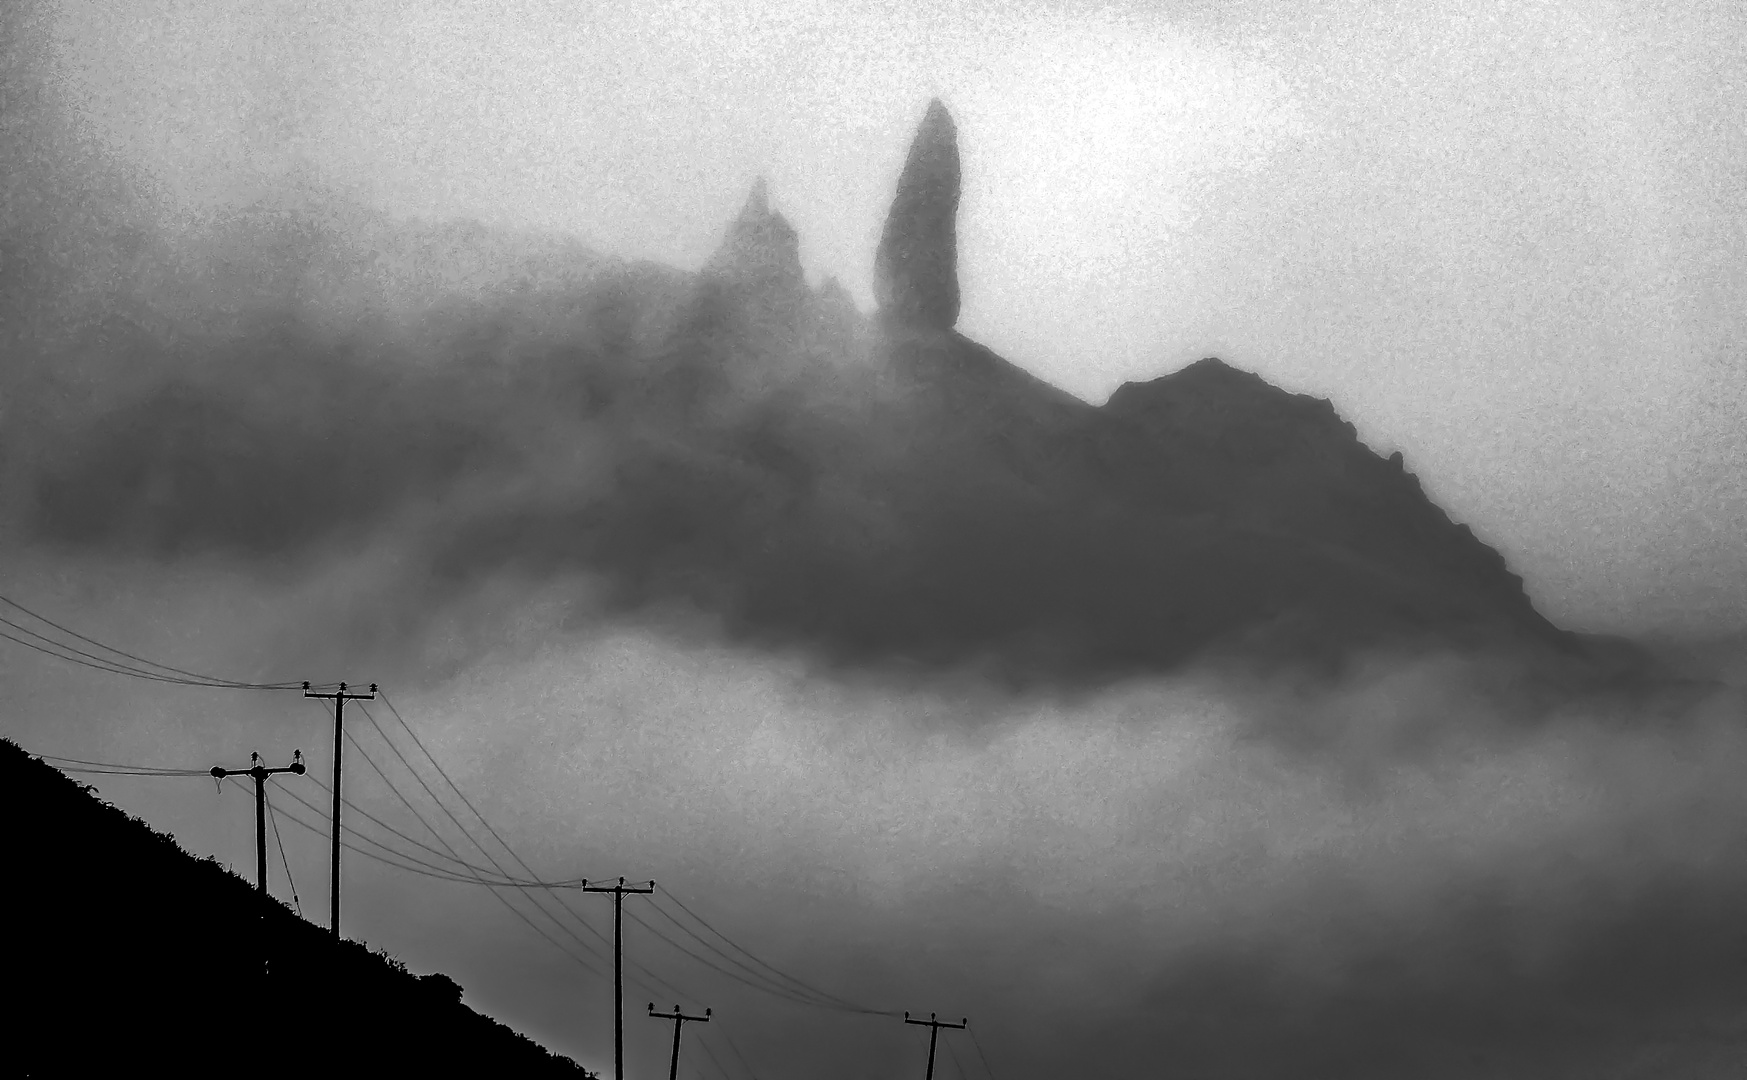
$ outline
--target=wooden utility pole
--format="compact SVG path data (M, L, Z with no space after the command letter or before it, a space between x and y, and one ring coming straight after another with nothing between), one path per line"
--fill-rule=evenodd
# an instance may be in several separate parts
M670 1080L677 1080L677 1065L679 1058L682 1025L685 1021L708 1022L712 1011L707 1007L703 1016L689 1016L682 1013L676 1003L673 1013L655 1013L652 1001L648 1007L650 1016L654 1018L670 1019L674 1021L674 1030L670 1070Z
M341 832L340 828L343 714L344 703L349 700L374 700L378 684L372 683L368 694L347 694L347 683L341 682L336 692L326 693L311 692L309 682L303 682L304 697L329 699L334 702L335 724L332 785L330 913L331 934L337 940L340 935Z
M615 1060L615 1080L624 1080L623 1059L622 966L622 929L621 916L622 902L624 894L653 893L655 884L652 879L647 887L626 886L625 878L621 876L615 886L590 886L584 878L583 891L588 892L611 893L613 897L614 922Z
M256 805L257 889L263 896L267 891L267 860L265 850L265 805L264 784L270 775L287 772L302 775L306 770L301 758L301 750L295 750L293 764L287 767L267 768L262 765L259 753L251 753L252 768L244 770L233 770L215 766L209 771L213 777L220 780L231 775L250 775L255 781Z
M931 1028L928 1060L927 1067L927 1080L932 1080L935 1058L938 1033L941 1028L962 1029L968 1027L968 1018L963 1018L959 1024L938 1021L935 1014L931 1012L929 1020L912 1019L907 1011L904 1014L904 1023L909 1024L927 1026Z

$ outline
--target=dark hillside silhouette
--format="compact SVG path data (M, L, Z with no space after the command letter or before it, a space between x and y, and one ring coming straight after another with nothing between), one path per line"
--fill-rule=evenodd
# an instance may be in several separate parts
M14 821L30 823L12 837L13 874L4 892L3 924L8 932L4 970L10 1015L4 1056L9 1074L35 1076L116 1076L160 1073L203 1074L236 1068L256 1074L565 1076L581 1078L591 1074L461 1003L462 988L443 974L413 975L399 962L354 941L334 942L325 929L302 920L276 901L262 901L251 884L213 861L189 856L169 837L95 798L76 783L6 740L0 740L0 802ZM269 958L270 975L255 959Z

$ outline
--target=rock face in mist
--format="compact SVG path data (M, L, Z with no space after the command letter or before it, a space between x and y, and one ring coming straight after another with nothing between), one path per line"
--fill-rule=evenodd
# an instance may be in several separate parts
M836 280L807 287L796 234L758 182L700 274L556 254L550 263L508 258L524 248L496 234L473 237L469 250L506 252L493 264L535 267L530 285L434 309L410 337L379 340L290 316L206 348L201 362L26 449L34 532L59 544L101 545L173 558L216 549L262 558L389 526L408 505L433 508L416 538L422 590L463 589L504 569L592 576L616 611L677 603L701 609L738 641L807 647L843 664L997 664L1021 681L1083 681L1167 668L1211 651L1329 662L1361 646L1481 644L1564 654L1572 640L1537 613L1501 557L1434 505L1399 457L1374 454L1329 401L1288 393L1214 358L1118 391L1098 407L1071 396L951 329L958 308L953 217L958 195L956 132L936 102L916 135L877 254L880 319L868 321Z
M785 218L770 208L767 182L760 176L755 182L744 206L730 226L724 239L704 268L705 275L725 278L764 295L797 296L807 291L799 254L797 233Z
M954 327L961 307L957 274L956 221L961 179L956 127L939 99L932 101L912 142L884 228L875 258L875 288L882 321L899 326L944 331Z
M1398 452L1384 459L1365 446L1329 400L1283 391L1255 375L1210 357L1159 379L1120 386L1101 409L1117 425L1107 437L1108 460L1132 498L1168 503L1184 513L1211 513L1233 523L1331 545L1407 574L1446 580L1455 588L1469 589L1537 623L1543 623L1501 556L1430 501Z

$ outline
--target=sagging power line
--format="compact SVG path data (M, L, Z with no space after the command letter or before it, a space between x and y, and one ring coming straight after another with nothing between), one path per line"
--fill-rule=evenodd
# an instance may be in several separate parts
M342 739L349 742L443 850L420 841L346 799L338 785L330 788L313 776L309 777L333 799L327 830L287 813L288 819L330 842L335 871L340 847L407 872L459 883L482 884L521 921L572 960L596 975L600 970L534 922L506 896L526 896L537 912L598 960L605 960L570 927L572 922L605 945L605 938L563 899L560 889L586 889L586 879L542 879L488 820L438 760L385 691L372 683L372 695L349 694L344 683L300 684L307 696L334 702L337 778L340 774ZM703 932L654 901L655 912L704 952L694 951L636 915L629 916L660 941L697 964L740 985L789 1002L847 1014L898 1016L895 1011L870 1007L817 988L782 971L733 941L670 893L662 893ZM353 700L396 757L445 816L492 865L489 869L461 857L358 743L341 721L344 700ZM454 813L361 702L377 696L433 771L523 872L513 875ZM254 683L205 676L125 653L45 620L45 624L114 654L113 658L73 653L108 671L129 658L142 667L123 672L194 685L250 689L294 689L291 684ZM615 905L615 1009L616 1049L622 1078L622 998L625 979L664 996L686 997L642 964L623 956L622 893ZM439 861L434 862L360 833L356 835L367 847L356 846L338 827L341 806ZM63 767L101 774L138 775L204 775L206 770L184 770L65 758ZM338 934L338 872L331 901L330 930ZM286 788L287 796L319 815L317 807ZM557 903L557 914L538 902L541 891ZM42 635L45 646L72 647ZM289 881L290 866L279 843ZM625 972L627 963L643 976Z
M0 631L0 637L47 655L89 668L146 680L173 684L214 688L273 691L298 690L297 682L262 682L211 676L159 662L115 647L62 625L0 594L0 603L62 636L58 638L0 615L0 623L25 636ZM101 651L94 653L80 645L89 646ZM71 637L78 645L62 640Z

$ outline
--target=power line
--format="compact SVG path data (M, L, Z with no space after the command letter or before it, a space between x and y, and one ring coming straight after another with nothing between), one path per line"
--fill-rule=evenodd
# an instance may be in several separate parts
M663 888L661 895L675 904L682 911L722 941L777 978L766 980L774 982L779 979L799 989L792 993L817 998L820 1006L846 1012L893 1017L899 1016L898 1011L875 1009L824 991L782 971L735 942L687 906L671 890ZM686 928L669 914L661 912L682 929ZM699 936L687 929L695 938ZM712 946L713 951L722 952ZM656 911L662 911L657 904Z
M545 882L512 878L475 837L459 821L413 767L365 707L361 706L367 718L383 740L417 782L457 828L493 863L498 881L485 880L494 871L487 871L461 859L452 847L435 828L411 803L395 784L353 738L353 745L377 773L384 783L431 834L449 852L448 859L468 868L473 883L484 884L494 889L492 894L526 921L526 917L505 898L495 892L496 887L515 887L524 890L523 895L527 897L537 911L592 956L604 964L606 959L588 943L577 936L573 930L525 890L533 888L542 889L559 901L559 910L564 914L568 914L585 930L605 944L605 938L591 926L573 909L563 902L552 889L563 887L580 887L586 884L586 879L578 879L574 882ZM643 965L632 960L631 966L641 972L647 979L631 976L632 981L646 991L657 994L654 985L661 988L658 996L687 996L662 979ZM446 880L465 881L470 880L446 871ZM401 852L396 852L403 858L419 862L423 865L431 866ZM602 973L586 963L588 970L597 975ZM528 864L516 856L523 867L527 868ZM398 835L406 835L385 825ZM511 854L515 856L513 849L509 849ZM550 936L543 933L550 941Z
M107 775L153 777L173 777L209 775L198 770L180 771L142 769L138 770L79 767L66 765L54 765L60 772L87 775Z
M747 973L762 982L782 986L769 976L761 973L744 962L724 951L691 928L686 926L670 913L657 906L655 911L706 948Z
M701 956L667 937L634 914L629 914L630 918L674 950L691 959L707 969L752 989L797 1004L809 1005L834 1011L859 1011L813 997L803 996L765 977L762 981L756 981Z
M697 1037L697 1044L704 1052L719 1075L725 1080L732 1080L732 1074L722 1066L720 1061L701 1033Z
M386 854L379 854L342 839L342 847L385 865L438 880L483 885L518 918L568 958L596 976L603 973L541 927L497 891L506 888L522 890L541 889L560 899L561 909L597 938L602 936L553 891L586 885L586 879L552 881L513 877L445 805L364 706L360 705L372 726L441 811L495 867L496 880L483 868L463 859L348 731L344 734L389 789L447 851L446 855L344 799L343 804L393 835L464 869L461 873L409 854L359 832L357 838ZM752 962L748 964L717 946L657 904L654 909L664 918L738 971L730 969L683 946L632 913L631 918L662 942L715 973L786 1001L840 1012L895 1016L891 1011L870 1009L822 990L782 971L726 936L667 889L660 891L695 922ZM63 771L99 775L170 776L208 776L209 770L171 768L49 755L36 755ZM449 786L486 829L526 872L533 871L458 787L384 694L380 695L397 720ZM300 916L301 906L277 822L278 809L268 805L274 836ZM642 965L633 963L651 982L632 976L632 981L653 993L655 982L671 997L688 997ZM598 959L605 959L535 900L535 909ZM285 811L290 821L326 840L333 834ZM969 1032L985 1073L995 1076L975 1031ZM321 809L287 788L288 796L320 817ZM726 1036L735 1055L750 1074L754 1070L730 1037ZM915 1021L904 1014L906 1022L931 1025L931 1045L938 1030L931 1022ZM949 1053L962 1074L962 1066L949 1042ZM714 1065L726 1075L715 1055L705 1047ZM323 790L332 790L312 776Z
M300 898L297 891L292 873L277 824L277 813L267 798L266 805L273 832L275 841L282 859L282 865L284 869L298 915L302 917Z
M536 879L525 881L511 877L480 842L453 814L401 752L366 707L361 706L367 719L403 766L437 806L474 846L479 849L494 866L498 881L494 882L483 880L489 873L461 859L455 851L427 819L422 816L393 782L386 775L366 753L365 758L390 789L414 815L432 836L449 851L449 859L460 865L469 867L477 875L471 878L466 878L445 870L442 875L431 873L426 876L440 876L445 880L485 884L494 888L493 895L517 914L523 921L527 921L526 917L507 900L495 893L495 887L516 887L524 889L535 888L543 889L559 901L559 908L562 913L570 915L582 929L586 930L603 944L607 944L605 937L590 925L552 889L560 887L578 887L586 883L586 879L578 879L578 884L574 886L569 882L541 882ZM630 961L630 966L640 972L644 977L630 976L631 981L643 989L659 996L682 997L688 996L638 962ZM604 963L604 957L586 942L577 936L574 931L530 894L523 891L537 911L556 926L592 956ZM498 836L499 840L522 867L531 874L532 870L524 860ZM426 748L425 755L441 773L441 768ZM481 816L481 821L490 831L491 827L474 808L475 816ZM589 971L597 975L602 973L590 966L585 964ZM397 852L401 858L410 859L414 858L402 852ZM362 753L362 749L354 738L353 745ZM409 728L408 732L417 742L417 736ZM549 941L553 939L542 931L542 936L546 937ZM402 726L406 727L405 721L401 719ZM386 702L386 693L382 695ZM389 702L392 711L394 706Z
M531 878L538 879L538 875L527 861L503 838L459 787L400 713L389 694L385 690L379 696L402 728L449 787L509 855ZM505 877L509 876L484 847L459 822L413 768L366 708L365 715L408 770L449 818L481 851ZM594 928L558 893L548 890L549 895L581 926L605 945L605 936ZM670 984L636 961L631 961L631 965L644 973L651 981L664 987L666 991L659 996L684 996L673 989ZM652 989L642 979L634 980L646 990Z
M366 717L378 734L430 798L451 822L486 858L500 877L506 880L514 880L486 847L476 838L470 832L448 808L407 760L396 745L390 740L385 732L366 707L360 706ZM527 894L529 900L542 915L550 920L587 952L595 956L604 963L606 958L595 952L593 947L579 937L565 923L550 912L532 894ZM447 841L443 840L440 834L412 808L411 804L388 779L381 769L375 765L371 759L366 758L384 781L397 796L420 820L436 839L446 847L449 847ZM581 917L574 912L550 886L539 885L548 895L557 900L560 908L568 912L581 923ZM498 842L503 845L530 876L532 880L538 880L531 867L514 852L499 836ZM498 835L491 828L475 808L474 812L494 835ZM458 852L450 848L450 854L456 861L461 862ZM441 769L426 749L426 755L438 769L441 774ZM383 700L387 701L386 694L382 694ZM584 921L584 926L592 931L592 927L587 927ZM453 788L453 780L449 782ZM406 726L403 719L402 726ZM462 796L464 802L466 796ZM412 729L408 728L409 734Z
M65 660L102 670L158 681L218 688L261 690L293 690L303 685L295 682L265 683L211 676L155 661L112 646L54 621L0 594L0 602L33 619L79 641L144 667L138 667L82 650L65 642L57 641L1 616L0 622L49 645L95 662L88 662L42 648L0 631L0 636Z
M403 864L355 845L348 841L342 841L345 847L357 854L400 870L448 881L477 884L476 880L445 873L438 873ZM570 959L594 973L598 974L588 963L568 950L566 946L530 920L518 909L511 906L509 910ZM280 811L289 820L325 840L330 834L320 826L312 824L288 811ZM320 809L299 799L306 806L315 810L319 817Z
M348 731L344 735L401 803L448 852L421 842L344 798L342 804L395 836L461 868L460 873L399 849L360 832L359 839L383 853L377 854L343 842L342 846L397 868L441 880L485 885L489 888L551 889L573 887L583 879L550 882L513 877L473 838L412 767L365 708L367 718L403 764L450 819L492 862L495 872L463 860ZM885 1014L825 992L780 970L734 942L664 889L664 894L702 926L773 975L767 975L708 940L657 904L655 909L662 917L736 969L732 970L689 949L632 913L630 917L664 944L711 971L740 984L792 1003L851 1013ZM594 958L604 963L604 957L536 901L535 908ZM633 966L673 996L676 989L645 966L633 961ZM286 795L317 815L321 809L289 789ZM166 770L145 775L204 775L197 770ZM566 905L562 908L598 938L602 936ZM310 777L325 793L333 790L314 776ZM105 762L99 764L118 769L124 766ZM644 979L632 978L647 989Z
M730 1049L752 1080L757 1080L756 1070L752 1068L726 1029L723 1029L723 1035Z
M967 1032L970 1036L974 1047L978 1054L979 1059L982 1063L984 1070L991 1079L995 1080L995 1075L992 1069L988 1064L986 1055L982 1048L975 1029L967 1029Z
M161 682L178 683L185 683L185 680L150 675L125 667L94 663L53 649L43 647L0 630L0 638L12 641L44 654L82 666L114 674L122 674Z
M342 847L408 871L445 880L471 884L487 884L476 877L463 875L443 866L412 856L354 829L350 835L386 854L386 856L376 855L357 846L350 840L342 836ZM288 789L283 789L284 793L300 805L318 815L322 814L322 809ZM331 839L331 831L322 828L319 832L324 839ZM295 821L299 820L287 811L287 816Z
M955 1073L960 1080L970 1080L960 1061L957 1057L951 1040L949 1038L947 1045L950 1057L954 1066Z
M210 770L153 766L136 764L106 762L44 754L37 754L37 758L50 762L65 762L83 766L119 770L143 774L182 775L208 775Z
M481 884L512 886L522 888L577 888L583 879L549 882L515 878L484 868L460 858L454 848L445 841L430 822L418 811L348 731L347 736L354 749L366 762L413 816L444 846L440 849L420 841L370 813L349 799L341 798L344 806L394 835L423 850L452 862L480 878ZM316 777L315 783L325 791L332 791Z
M477 878L470 877L442 865L424 860L393 847L359 830L351 830L342 839L342 846L349 850L363 854L370 854L355 845L351 837L393 858L380 860L413 872L422 872L429 876L465 883L480 883ZM323 815L322 809L293 791L285 790L286 795L301 806L315 814ZM331 829L321 829L322 838L331 840Z

